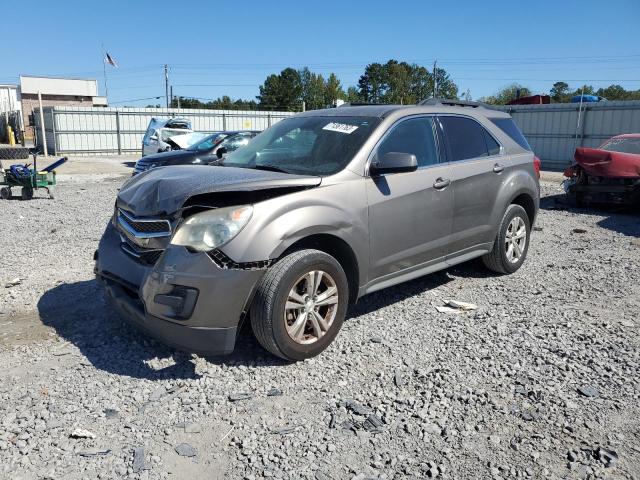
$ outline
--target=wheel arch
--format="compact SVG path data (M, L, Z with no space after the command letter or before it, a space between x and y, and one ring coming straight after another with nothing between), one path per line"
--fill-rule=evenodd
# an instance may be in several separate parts
M345 271L349 287L349 303L355 303L358 297L360 280L359 263L355 252L347 242L339 237L328 233L316 233L300 238L286 248L279 256L278 260L296 251L307 249L313 249L321 251L335 258Z
M529 192L522 192L515 195L511 200L509 204L515 204L520 206L524 209L527 214L531 226L533 226L536 217L537 207L534 199Z

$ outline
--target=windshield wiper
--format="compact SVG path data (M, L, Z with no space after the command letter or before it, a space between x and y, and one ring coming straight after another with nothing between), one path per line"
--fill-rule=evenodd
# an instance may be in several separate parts
M290 173L288 170L278 167L274 165L264 164L256 164L253 168L255 169L269 171L284 173Z

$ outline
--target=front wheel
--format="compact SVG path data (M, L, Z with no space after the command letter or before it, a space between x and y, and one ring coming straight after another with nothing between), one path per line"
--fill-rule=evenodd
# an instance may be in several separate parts
M508 274L513 273L519 269L524 261L528 252L530 232L530 220L524 208L519 205L511 204L507 209L502 220L491 252L482 257L484 265L489 269L495 272L503 274Z
M260 282L250 312L252 328L257 339L264 348L275 355L288 360L297 361L313 357L322 352L334 339L340 330L346 314L349 291L347 278L340 264L331 256L321 251L308 249L295 252L283 258L270 268Z

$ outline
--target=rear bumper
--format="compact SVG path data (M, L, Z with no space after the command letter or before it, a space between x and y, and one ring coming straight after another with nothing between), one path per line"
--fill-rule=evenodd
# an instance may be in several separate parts
M141 264L122 249L122 240L117 230L110 223L100 242L96 260L95 272L98 279L104 286L108 298L120 315L164 343L183 350L206 355L228 354L233 350L241 317L248 307L257 283L265 270L245 270L219 267L206 253L191 253L184 248L170 245L153 265Z

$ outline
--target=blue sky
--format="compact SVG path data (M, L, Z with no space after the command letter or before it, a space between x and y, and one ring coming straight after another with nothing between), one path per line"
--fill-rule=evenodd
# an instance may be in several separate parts
M119 69L108 67L109 101L114 102L164 95L163 63L170 65L170 79L176 95L213 98L226 94L234 98L254 98L265 77L287 66L309 66L311 70L327 74L335 71L345 87L355 84L367 63L393 58L422 64L430 68L436 57L464 93L468 88L473 98L491 94L515 80L537 92L547 92L554 80L564 80L574 87L586 82L597 87L617 83L629 89L640 89L640 0L576 1L406 1L268 1L116 1L104 2L35 0L28 2L4 2L3 38L18 40L5 43L0 56L0 83L16 82L19 73L99 79L103 95L101 44L118 61ZM158 100L140 100L129 105L144 105Z

